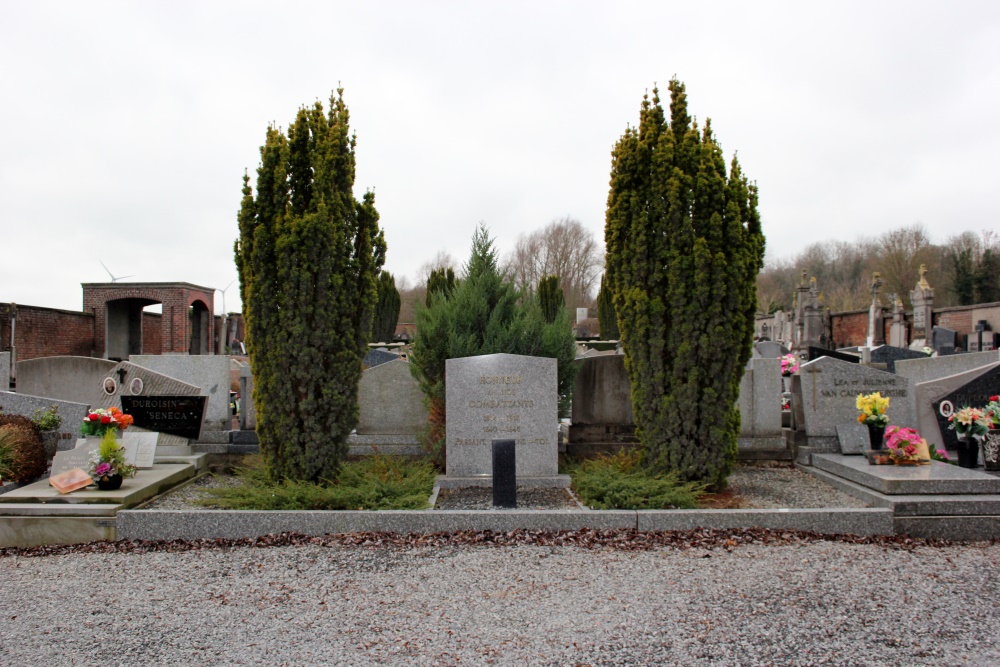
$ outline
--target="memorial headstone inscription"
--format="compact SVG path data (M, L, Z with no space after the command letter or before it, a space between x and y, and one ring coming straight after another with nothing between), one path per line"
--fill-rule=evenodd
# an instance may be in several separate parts
M908 378L860 365L824 356L800 366L801 392L804 423L810 446L836 451L839 446L837 428L839 424L856 423L857 412L856 395L876 392L890 398L889 418L892 425L916 427L915 418L909 399L910 385Z
M492 479L492 440L497 439L513 439L516 447L516 474L519 483L530 483L530 478L553 478L558 477L557 363L555 359L506 354L494 354L446 360L447 387L446 392L446 469L448 478L479 478L478 483L489 486Z
M957 435L955 431L950 429L948 419L952 413L964 407L974 407L981 408L989 402L989 397L1000 394L1000 366L994 366L932 404L945 447L950 450L957 449Z

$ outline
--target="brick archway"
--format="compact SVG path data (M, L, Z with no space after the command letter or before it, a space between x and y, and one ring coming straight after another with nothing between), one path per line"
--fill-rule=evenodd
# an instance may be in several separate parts
M94 349L103 358L119 358L126 360L129 354L142 353L142 308L153 303L162 303L161 330L162 354L214 353L212 342L215 336L214 307L214 289L181 282L175 283L97 283L83 284L83 311L94 314ZM200 314L197 324L198 329L192 338L191 311L197 303L195 310Z

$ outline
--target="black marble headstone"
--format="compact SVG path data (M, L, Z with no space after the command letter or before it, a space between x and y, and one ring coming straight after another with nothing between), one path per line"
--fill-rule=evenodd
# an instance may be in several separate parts
M825 356L851 363L860 363L861 359L856 355L844 353L819 347L809 346L807 352L810 361L817 359L821 357Z
M940 351L944 348L956 348L958 344L956 331L940 326L934 326L932 330L932 341L931 345L933 349Z
M153 431L161 432L195 440L199 438L208 396L165 396L161 395L139 396L121 395L122 411L132 416L136 426Z
M943 438L946 448L953 451L956 447L957 439L956 431L950 429L947 415L964 407L982 408L988 402L990 396L1000 395L1000 365L981 375L932 404ZM947 401L945 414L942 414L941 405Z
M516 475L515 440L492 440L493 486L493 503L494 507L516 508Z
M872 350L871 355L871 360L875 363L885 363L887 372L895 373L895 362L902 360L927 358L927 355L922 352L907 349L888 345L884 345Z

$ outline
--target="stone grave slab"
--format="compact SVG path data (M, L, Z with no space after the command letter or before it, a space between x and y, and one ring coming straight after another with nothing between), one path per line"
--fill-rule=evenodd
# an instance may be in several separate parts
M0 352L0 391L6 392L9 388L10 384L10 372L11 352Z
M48 478L0 495L0 514L6 514L4 508L7 503L17 504L32 503L49 503L49 514L55 515L59 514L60 503L99 504L110 504L119 505L123 508L132 507L189 478L195 474L195 467L191 462L180 464L156 464L153 469L139 471L134 478L125 479L120 489L109 491L102 491L93 486L63 495L49 485Z
M932 330L931 345L934 349L940 351L949 349L953 351L957 347L958 341L957 332L948 328L939 326L934 326Z
M519 485L527 478L556 478L558 474L557 367L555 359L506 354L493 354L446 360L447 462L447 477L492 479L492 439L514 439L516 444L516 473ZM562 479L557 485L566 485Z
M141 432L128 430L122 434L122 446L126 453L127 462L141 469L149 469L153 467L159 434L154 432Z
M916 419L909 401L910 385L908 378L857 364L849 363L827 356L802 364L799 372L804 425L811 446L829 446L837 444L837 425L857 423L856 395L877 392L890 398L888 413L891 425L916 427Z
M759 341L754 344L754 357L759 358L766 358L777 359L785 355L790 353L787 347L776 341Z
M53 405L57 406L57 413L62 419L62 423L57 431L60 440L73 440L79 432L83 420L90 410L90 405L86 404L30 395L25 393L17 393L0 390L0 409L7 414L17 414L31 418L37 410L46 410Z
M836 427L841 453L845 455L863 455L866 451L870 450L870 438L868 428L864 425L856 422L852 424L838 424Z
M394 361L400 360L400 356L386 350L376 349L370 349L366 354L362 361L363 365L366 369L370 369L386 363L390 363Z
M854 482L869 489L888 495L978 494L1000 494L1000 478L981 472L932 460L929 465L912 466L870 465L866 458L826 453L812 455L813 466L821 470Z
M411 374L409 362L395 355L394 360L371 367L362 373L358 391L359 417L357 431L358 435L417 435L426 427L428 416L423 394L417 381Z
M100 406L102 399L102 381L115 366L116 362L97 358L74 356L57 356L31 359L17 362L17 376L18 392L30 395L86 404L90 406Z
M916 405L917 428L932 449L955 449L955 433L948 430L946 420L942 431L942 422L939 418L940 403L950 395L985 373L1000 367L1000 361L945 377L942 377L916 384L914 390L914 401Z
M932 403L935 416L946 449L953 450L957 448L957 435L954 430L949 429L948 416L963 407L982 407L989 402L989 396L1000 394L1000 365L995 365Z
M897 361L917 359L926 359L927 355L918 351L913 351L906 348L896 347L889 345L883 345L875 348L871 352L871 361L874 363L884 363L888 372L895 373L895 365Z

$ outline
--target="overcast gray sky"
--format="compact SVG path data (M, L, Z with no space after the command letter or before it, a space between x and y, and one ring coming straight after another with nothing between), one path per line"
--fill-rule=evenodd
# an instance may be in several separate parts
M476 223L485 221L505 252L524 234L562 216L577 218L602 241L612 147L629 123L636 124L643 92L676 76L687 85L690 113L708 118L729 157L735 149L748 176L757 181L769 257L789 257L812 241L873 235L888 228L923 223L937 243L958 232L1000 227L997 159L1000 154L1000 2L476 2L32 2L0 0L0 126L0 301L80 310L82 283L109 280L99 261L133 281L184 281L222 289L237 277L232 257L243 170L254 175L268 122L287 127L299 106L326 99L341 82L357 137L357 195L373 188L389 246L386 269L411 279L441 249L464 261ZM240 309L236 284L225 293L227 310Z

